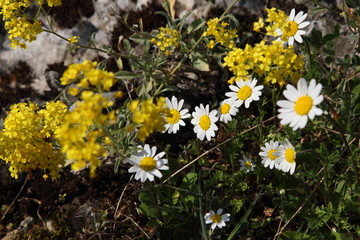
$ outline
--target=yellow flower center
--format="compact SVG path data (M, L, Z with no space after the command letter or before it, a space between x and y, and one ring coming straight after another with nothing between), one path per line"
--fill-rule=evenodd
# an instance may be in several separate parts
M291 37L295 35L298 30L298 24L296 22L292 21L288 21L285 27L284 35L287 37Z
M175 109L171 109L170 111L171 117L167 117L167 119L168 123L173 124L178 123L180 119L181 116L179 111Z
M202 129L206 131L207 130L210 128L211 122L209 116L205 115L204 115L200 117L199 124Z
M250 168L252 167L252 163L248 161L245 162L245 167L249 169Z
M307 96L301 96L303 97L299 97L295 104L295 112L300 115L304 115L308 114L308 113L311 109L313 105L313 101L311 97Z
M221 215L217 214L214 215L209 218L215 223L219 223L220 222L222 218Z
M287 148L285 152L285 160L290 163L294 163L295 161L295 151L291 148Z
M222 104L220 108L220 112L221 114L225 114L229 113L230 109L230 105L227 103L223 103L225 104Z
M250 97L252 93L252 89L248 86L243 86L237 93L238 98L241 100L245 100Z
M278 157L272 154L277 151L274 149L272 149L268 151L268 157L272 160L276 160L274 159L278 158Z
M142 158L140 162L140 168L145 171L152 171L156 166L156 162L154 158L148 156L143 158Z

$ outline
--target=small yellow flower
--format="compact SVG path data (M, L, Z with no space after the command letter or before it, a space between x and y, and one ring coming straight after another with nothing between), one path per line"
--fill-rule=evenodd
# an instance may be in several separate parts
M70 95L74 96L78 95L79 91L79 89L75 87L72 87L71 89L70 87L68 91Z
M79 38L78 36L73 36L73 37L66 39L68 40L70 44L74 44L78 42Z
M118 99L122 99L124 96L125 95L123 91L118 91L114 93L113 96L113 97Z
M260 18L258 22L254 22L253 25L253 30L257 32L260 32L260 29L264 27L264 22L262 18Z

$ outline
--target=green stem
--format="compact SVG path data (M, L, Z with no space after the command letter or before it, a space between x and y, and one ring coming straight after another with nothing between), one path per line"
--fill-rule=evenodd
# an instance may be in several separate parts
M221 21L223 18L233 7L239 0L234 0L232 3L224 12L220 17L219 20Z
M332 8L330 8L322 4L317 0L312 0L312 2L324 8L337 14L337 15L341 13L341 11L337 11Z
M337 121L336 121L331 117L327 115L325 115L334 125L337 129L338 128L340 135L345 145L345 147L349 155L351 164L355 175L357 185L360 186L360 181L358 169L353 157L351 156L352 154L350 147L343 131ZM325 103L327 103L328 104L331 109L332 107L329 101L325 98L324 99Z
M83 45L76 43L72 44L75 45L79 47L93 50L101 52L108 54L109 54L109 52L102 49L97 48ZM69 42L69 40L61 35L53 31L51 27L50 30L44 29L42 29L46 32L53 34L62 39L68 42Z
M204 212L202 203L201 192L202 194L201 186L202 178L201 171L200 169L198 176L198 192L199 210L199 214L201 226L203 237L206 240L208 240L209 239L208 232L207 232L205 223L204 218L203 212Z
M154 201L156 202L156 207L159 215L162 221L163 222L164 222L164 218L161 212L159 204L159 199L157 193L157 192L154 186L154 182L150 182L150 187L154 197Z

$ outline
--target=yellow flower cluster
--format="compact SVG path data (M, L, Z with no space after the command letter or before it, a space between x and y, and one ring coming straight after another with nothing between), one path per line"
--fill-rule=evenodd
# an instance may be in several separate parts
M151 39L151 42L155 44L159 47L161 51L164 51L166 55L170 55L171 53L175 48L179 46L179 42L180 34L176 29L171 29L168 27L159 27L159 32L156 36L156 38Z
M44 178L47 178L47 171L54 179L60 177L59 172L65 161L62 153L56 149L54 142L54 133L63 120L67 110L67 106L60 101L55 102L51 101L46 103L45 107L41 109L34 103L19 103L11 106L10 111L4 122L4 128L0 132L0 158L11 164L9 170L13 178L18 178L18 172L24 172L36 169L40 169L44 170Z
M113 105L113 102L109 100L101 94L86 90L81 93L81 101L76 102L74 110L66 114L60 127L55 132L56 137L60 143L61 151L65 154L67 159L71 162L71 166L72 170L77 171L89 165L90 169L90 176L94 178L95 174L96 168L101 165L101 160L98 158L107 156L106 152L100 140L105 135L100 127L116 119L114 111L108 113L104 113L104 110Z
M294 82L300 78L301 78L301 73L304 69L304 62L302 56L296 54L292 46L286 47L279 41L273 41L271 45L266 45L264 40L253 47L247 44L244 49L239 48L235 48L231 51L228 54L224 59L223 66L227 66L233 73L235 76L228 81L232 85L236 79L246 79L249 74L256 73L258 76L263 77L266 84L273 84L277 83L281 86L285 84L287 78Z
M165 130L165 125L167 122L165 117L171 117L170 110L164 106L166 106L165 100L163 97L159 97L155 105L152 99L145 100L140 102L140 100L134 100L128 104L129 110L133 113L132 120L133 123L128 127L128 131L138 127L137 139L144 141L149 135L155 131L159 131L161 132Z
M4 27L8 31L9 37L11 41L11 47L16 49L18 45L22 48L26 48L26 42L30 42L36 39L36 35L42 32L41 25L40 21L34 20L28 20L25 15L24 12L31 4L29 0L20 0L22 1L14 0L0 0L0 9L1 7L0 13L5 23Z
M26 42L31 42L36 40L36 36L42 32L41 23L36 19L30 19L25 13L27 9L31 6L31 0L0 0L0 13L5 23L4 26L8 32L11 43L10 45L15 49L19 46L24 49L27 48ZM57 6L61 5L61 0L47 0L47 5L50 7ZM42 5L44 2L44 0L39 0L37 4Z
M62 2L61 0L48 0L46 1L48 6L50 7L54 7L59 6L63 3ZM44 0L39 0L38 3L39 5L43 5L44 4Z
M210 19L207 23L207 29L203 34L204 38L206 36L214 36L215 38L215 42L214 40L210 40L209 44L208 42L208 47L212 49L215 45L217 41L219 43L223 46L231 49L235 47L235 43L232 39L236 38L238 37L236 29L234 29L230 30L226 28L229 26L229 23L224 22L220 22L218 18L212 18L214 19Z
M266 26L266 34L272 36L278 36L278 34L276 32L277 29L281 29L280 30L284 29L284 27L286 27L288 23L288 16L281 10L274 8L270 8L272 9L266 9L267 13L267 17L266 22L270 23L268 24L270 25Z
M93 62L85 60L83 63L71 64L60 79L61 84L66 85L71 83L75 83L77 82L76 86L81 89L87 89L91 87L95 87L97 91L101 92L103 90L107 91L118 81L114 77L114 73L103 70L97 69L96 70L97 62ZM70 92L73 95L78 95L78 89L72 88Z

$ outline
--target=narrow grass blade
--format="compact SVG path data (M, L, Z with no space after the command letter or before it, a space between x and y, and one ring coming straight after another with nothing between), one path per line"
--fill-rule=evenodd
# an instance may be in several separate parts
M259 198L262 194L262 189L259 194L258 194L254 200L250 205L248 209L244 215L239 222L232 231L228 237L227 240L232 240L236 235L240 229L243 225L245 223L246 223L248 217L252 211L255 205Z

